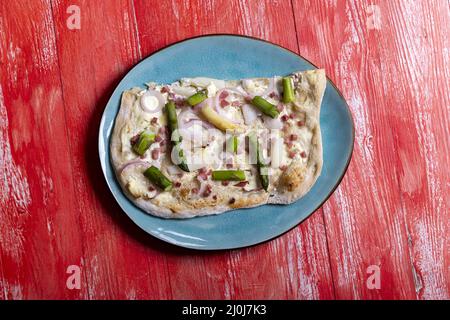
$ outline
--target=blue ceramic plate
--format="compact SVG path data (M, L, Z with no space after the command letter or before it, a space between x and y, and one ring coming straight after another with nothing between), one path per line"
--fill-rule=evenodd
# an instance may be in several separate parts
M130 202L122 192L110 162L109 141L115 118L119 108L121 93L125 90L135 86L143 86L145 82L152 81L163 83L170 83L182 77L203 76L222 79L235 79L253 77L265 77L288 74L294 71L313 69L317 68L303 58L292 52L274 44L257 39L231 35L211 35L189 39L174 44L155 53L138 64L127 74L116 88L105 109L101 122L99 136L99 151L102 168L111 192L125 213L140 227L148 233L162 240L182 247L205 250L227 249L251 246L274 238L286 232L308 217L325 202L339 184L349 164L353 148L354 136L354 126L348 106L342 96L333 84L328 81L322 107L320 120L323 140L324 165L321 175L309 193L293 204L284 206L267 205L250 209L241 209L218 215L182 220L167 220L151 216L145 213Z

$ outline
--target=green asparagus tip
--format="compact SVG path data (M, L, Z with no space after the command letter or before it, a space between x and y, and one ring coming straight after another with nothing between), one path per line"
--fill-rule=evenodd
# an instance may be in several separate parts
M241 170L218 170L212 172L212 179L218 181L225 181L229 180L234 181L243 181L246 179L245 174L245 172Z
M207 99L207 95L206 91L200 91L189 97L188 97L187 101L190 106L194 106L202 102Z
M172 188L172 183L168 178L164 176L160 170L156 167L152 166L147 169L143 173L151 182L164 191L170 191Z
M276 106L271 103L260 96L256 96L252 99L251 103L256 107L263 113L268 116L272 118L276 118L279 116L279 112L276 107Z
M142 156L148 150L150 146L154 141L156 136L153 132L147 131L143 131L140 135L138 140L133 146L133 150L138 154Z
M289 77L285 77L282 79L283 89L283 102L286 103L292 102L294 99L294 92L291 78Z

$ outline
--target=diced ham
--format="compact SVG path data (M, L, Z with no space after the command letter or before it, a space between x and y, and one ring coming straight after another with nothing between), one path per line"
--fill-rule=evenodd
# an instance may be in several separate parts
M237 201L236 200L235 198L231 198L229 201L229 204L233 204Z
M298 121L297 124L300 128L301 127L305 125L304 121Z
M296 141L298 139L298 135L294 134L292 134L289 136L289 140L292 141Z
M247 185L248 183L248 181L242 181L240 182L237 183L233 185L235 186L238 187L243 187Z
M212 186L208 184L207 186L206 184L205 190L202 195L203 197L207 197L211 195L212 191Z
M304 151L303 150L300 154L300 155L302 158L306 158L307 156L306 152Z
M288 155L289 157L289 158L293 159L296 155L296 151L290 151Z
M241 102L237 100L233 101L231 105L235 107L237 107L241 105Z
M220 100L220 105L221 107L225 107L229 105L230 103L226 100Z
M156 148L151 151L151 156L153 160L157 160L159 158L160 150L159 148Z
M181 183L177 181L177 183L176 181L174 185L177 189L178 188L181 186Z
M141 134L138 134L134 136L130 139L130 144L133 145L134 145L138 142L140 135Z
M228 186L229 185L229 181L223 181L220 183L224 186Z
M226 91L222 91L220 95L219 96L220 99L222 100L228 97L229 93Z
M289 119L288 115L284 115L281 117L281 121L285 122Z

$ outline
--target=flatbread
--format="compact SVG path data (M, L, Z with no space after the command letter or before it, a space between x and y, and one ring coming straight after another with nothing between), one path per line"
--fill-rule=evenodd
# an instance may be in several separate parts
M291 73L295 96L294 101L286 104L281 103L282 91L281 77L234 80L223 80L204 78L186 78L169 85L149 84L147 89L135 88L123 92L120 109L116 118L110 144L111 161L123 191L132 202L149 214L165 218L186 218L221 213L240 208L254 207L266 204L289 204L299 199L309 191L320 175L323 163L320 124L320 109L326 85L326 77L323 69ZM213 105L223 118L229 119L240 128L234 132L240 137L239 144L244 149L246 136L251 132L260 133L261 149L266 151L270 181L268 191L262 189L257 165L249 163L247 150L243 150L238 154L223 149L230 137L224 136L219 128L212 128L205 137L191 139L195 145L199 141L200 146L183 145L190 139L184 139L181 147L187 149L186 156L191 160L201 154L202 162L189 164L190 172L181 171L172 161L170 136L167 132L167 117L160 103L166 103L169 99L177 102L178 121L184 123L192 121L196 124L213 127L204 117L197 106L193 108L186 104L186 97L205 89L209 96L208 103ZM250 113L255 119L242 111L254 108L249 102L249 98L259 94L282 111L276 120L272 120L255 109ZM175 184L172 190L163 192L143 175L143 171L153 164ZM144 129L156 133L159 137L141 157L132 150L132 142ZM247 183L213 181L210 174L211 170L232 170L237 169L245 171ZM143 96L156 92L160 100L150 100L158 111L143 108ZM182 131L194 135L200 130L192 126ZM282 128L278 130L273 129L281 124ZM263 130L272 127L268 133ZM278 159L273 158L278 153Z

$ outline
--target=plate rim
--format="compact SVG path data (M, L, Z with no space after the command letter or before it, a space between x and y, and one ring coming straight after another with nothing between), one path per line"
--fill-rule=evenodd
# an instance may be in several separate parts
M327 82L329 82L345 104L347 112L351 121L351 145L345 167L340 176L328 194L305 218L286 230L272 237L252 244L233 246L225 248L191 247L182 245L176 242L169 241L149 232L140 226L135 220L130 217L125 209L115 196L107 176L106 168L102 160L102 156L105 143L102 142L102 134L105 124L106 114L106 110L116 92L126 77L148 59L164 50L182 43L200 38L227 36L228 37L244 38L257 41L274 46L291 53L310 64L315 68L319 70L319 67L306 58L292 50L267 40L252 36L246 35L227 33L212 33L210 34L204 34L186 38L166 45L158 49L147 56L141 59L134 65L130 68L117 84L111 95L105 105L100 122L98 138L98 155L104 178L113 197L122 210L133 223L147 234L163 242L174 246L196 251L221 251L248 248L266 243L282 236L297 227L308 219L318 210L322 207L329 198L333 195L337 188L341 183L349 167L353 156L355 137L355 124L353 115L347 101L341 92L332 80L326 75Z

